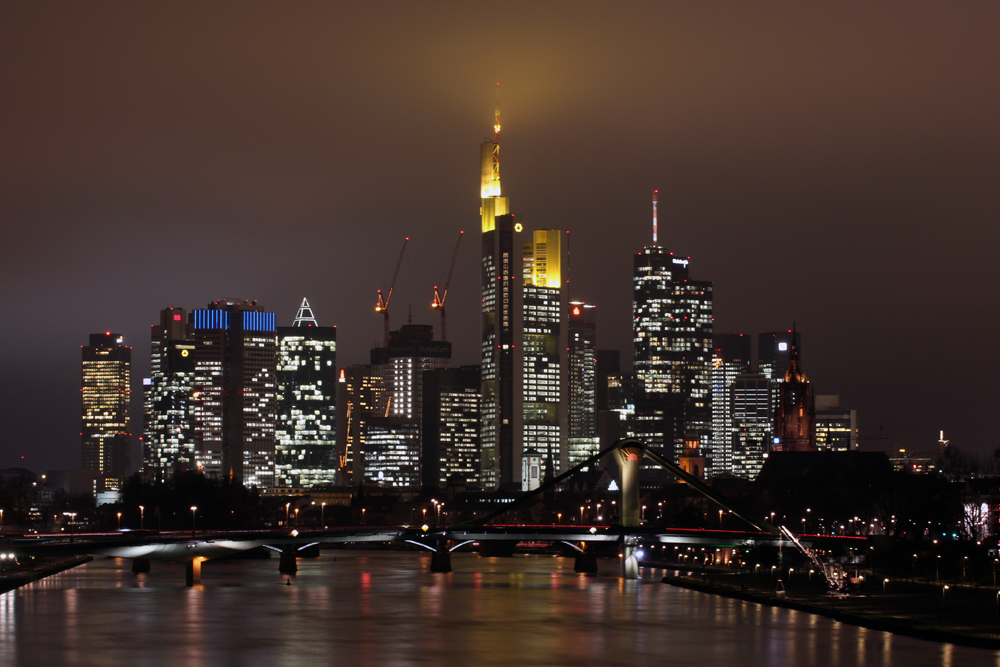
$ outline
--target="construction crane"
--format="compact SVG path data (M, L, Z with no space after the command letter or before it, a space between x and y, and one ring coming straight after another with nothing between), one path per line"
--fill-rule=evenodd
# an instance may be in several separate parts
M441 341L447 341L447 322L445 304L450 283L457 259L459 248L465 231L460 231L458 239L455 245L448 272L444 285L443 290L439 291L438 285L434 285L434 298L431 307L439 310L441 315Z
M394 274L388 290L385 295L381 289L378 290L378 297L375 311L383 313L384 323L384 344L387 349L389 345L389 335L390 327L388 310L394 287L401 265L406 248L410 238L406 236L395 267Z

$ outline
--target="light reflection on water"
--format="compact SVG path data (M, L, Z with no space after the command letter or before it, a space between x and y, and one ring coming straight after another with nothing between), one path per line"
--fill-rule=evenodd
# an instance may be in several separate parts
M676 664L801 665L1000 665L995 652L932 643L849 626L821 617L698 593L659 583L659 573L646 570L643 581L623 581L614 576L614 561L602 562L601 576L589 577L572 572L573 559L537 557L487 558L453 553L453 574L428 574L428 558L409 553L337 551L318 559L300 559L298 576L278 575L277 560L205 563L200 586L185 588L183 566L154 563L151 573L132 574L128 560L99 560L0 596L0 665L307 665L348 663L361 666L473 664L477 665Z

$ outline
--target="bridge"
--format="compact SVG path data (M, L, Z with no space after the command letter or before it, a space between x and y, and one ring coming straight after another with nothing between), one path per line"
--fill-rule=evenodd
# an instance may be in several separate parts
M200 582L202 562L263 546L280 554L279 572L292 574L297 571L296 558L305 550L328 544L404 543L430 551L432 572L451 572L450 553L474 545L486 553L512 554L515 546L522 542L560 544L576 553L575 569L580 572L597 572L596 547L601 544L617 544L623 579L638 579L637 550L640 544L687 545L738 548L768 543L797 548L816 561L809 547L814 536L796 536L784 526L780 528L752 520L712 489L671 462L650 451L637 439L625 439L589 458L535 490L471 522L442 527L391 526L387 527L356 526L325 530L200 531L154 532L149 531L34 535L13 540L10 544L15 555L99 555L133 559L133 572L148 571L152 560L185 564L187 585ZM494 523L501 515L526 503L611 452L619 463L621 482L621 526L509 525ZM644 456L665 468L729 512L743 519L751 530L743 531L695 529L655 530L641 526L638 475L640 461Z

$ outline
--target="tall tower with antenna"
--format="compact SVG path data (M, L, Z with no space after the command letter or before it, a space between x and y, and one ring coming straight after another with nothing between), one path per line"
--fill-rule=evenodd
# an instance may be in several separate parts
M521 393L520 371L522 364L520 341L522 326L522 293L520 275L522 268L522 247L518 237L521 229L510 213L508 199L502 194L499 166L500 115L498 90L494 116L493 137L483 142L480 150L482 246L481 282L482 292L481 319L481 447L482 485L491 488L517 481L520 467L522 420L522 410L518 409Z
M713 327L712 282L689 279L690 258L675 255L659 244L657 212L658 190L653 190L653 241L633 257L633 339L634 369L642 396L637 402L633 433L675 460L683 453L685 438L698 437L701 445L708 445L711 426L711 400L710 391Z

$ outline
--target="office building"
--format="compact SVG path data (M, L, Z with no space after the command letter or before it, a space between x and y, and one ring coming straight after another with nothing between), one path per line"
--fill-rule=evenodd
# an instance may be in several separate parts
M657 244L657 192L653 194L653 243L635 255L633 265L633 337L634 371L641 382L646 401L652 413L675 412L665 423L681 424L670 433L650 434L648 444L661 450L665 456L674 460L683 452L685 438L697 435L702 443L707 443L711 428L711 390L713 287L711 282L692 280L689 276L690 258L677 256ZM658 397L665 399L659 407L652 405Z
M266 312L253 301L238 299L221 299L191 313L192 333L195 344L195 371L193 401L195 464L205 475L240 481L245 485L268 489L274 486L275 429L276 415L276 370L277 362L275 313Z
M433 328L429 325L408 324L390 333L387 347L374 348L371 352L371 369L381 376L385 403L383 415L369 420L364 451L365 481L388 486L418 486L420 482L420 469L421 421L423 414L423 375L426 371L447 367L451 356L451 343L433 340ZM373 440L372 433L378 434Z
M144 385L144 469L152 479L161 482L180 472L194 469L195 450L193 404L195 369L195 343L187 312L183 308L169 307L161 311L159 324L151 326L150 355L150 376L148 385Z
M500 107L496 107L493 138L482 143L480 156L481 172L482 285L481 326L481 448L481 481L484 487L491 488L519 481L522 424L520 411L515 411L515 402L520 400L520 350L517 346L522 321L521 298L521 246L517 239L522 228L509 212L508 198L502 195L499 166Z
M421 444L421 485L445 489L450 484L478 486L480 482L481 463L480 424L481 420L479 367L475 366L457 368L438 368L423 372L423 390Z
M753 480L758 475L769 452L772 435L772 419L770 395L770 381L765 375L758 373L736 375L731 388L732 396L733 433L732 440L732 462L729 471L736 476Z
M751 369L751 337L743 334L715 334L713 338L712 383L711 401L712 411L712 440L709 455L709 465L708 474L712 476L733 471L733 445L736 433L733 415L733 384L737 375L749 373Z
M839 395L815 395L815 443L818 451L852 451L858 449L858 433L857 410L841 407Z
M599 443L597 429L597 367L596 328L594 320L594 306L583 302L576 301L569 304L568 334L568 464L572 466L598 452ZM607 390L605 377L604 398L606 402Z
M566 468L568 459L567 432L567 391L568 305L562 274L565 264L565 233L553 228L533 231L523 245L523 281L521 341L519 345L522 363L521 374L522 397L519 407L522 415L522 448L537 450L547 471L558 471Z
M97 477L97 492L118 489L130 472L131 426L129 409L131 394L131 348L124 345L121 334L107 332L89 335L89 346L81 346L82 367L81 374L81 440L82 470L94 472Z
M338 384L336 326L319 326L307 299L303 299L292 327L277 327L278 360L276 373L278 396L275 441L275 484L280 487L309 487L335 484L338 464L336 408L337 404L336 392Z
M354 365L341 370L338 382L339 387L337 393L338 434L337 438L339 454L338 466L343 484L358 484L364 480L367 425L372 419L386 417L387 395L383 376L369 365Z

